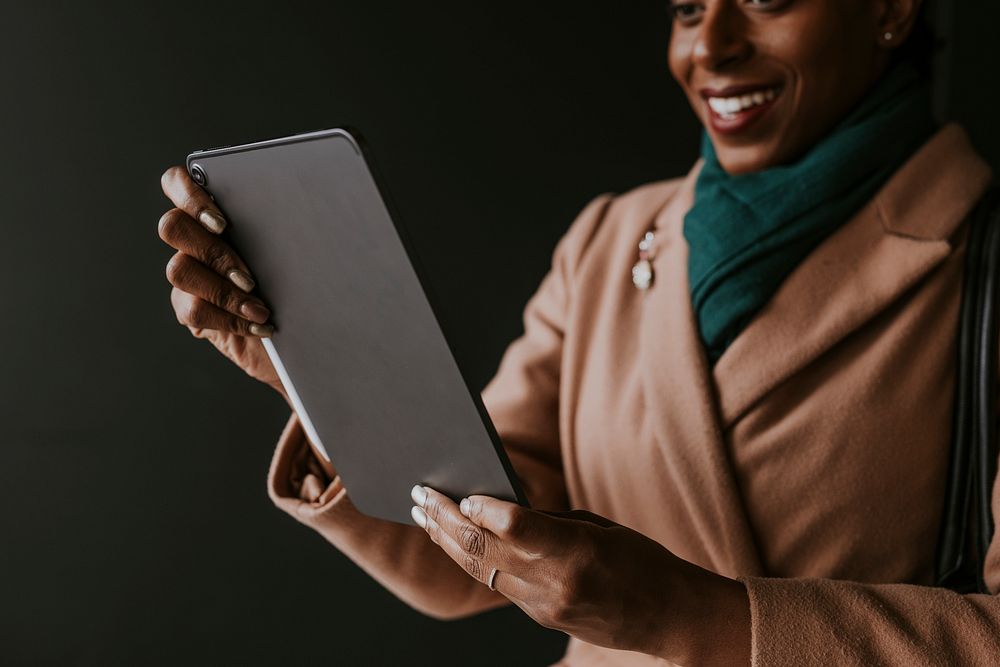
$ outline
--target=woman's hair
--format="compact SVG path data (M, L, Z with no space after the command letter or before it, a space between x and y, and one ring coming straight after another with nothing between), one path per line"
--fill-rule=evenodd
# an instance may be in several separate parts
M935 34L929 18L931 2L926 0L922 5L915 23L911 32L904 44L895 50L892 62L907 61L915 64L924 76L931 76L935 54L941 45Z

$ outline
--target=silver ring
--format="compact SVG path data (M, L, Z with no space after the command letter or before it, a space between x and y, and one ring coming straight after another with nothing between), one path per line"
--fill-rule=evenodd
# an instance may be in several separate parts
M492 570L487 582L487 586L492 592L497 590L494 586L494 581L498 572L498 569L494 567Z

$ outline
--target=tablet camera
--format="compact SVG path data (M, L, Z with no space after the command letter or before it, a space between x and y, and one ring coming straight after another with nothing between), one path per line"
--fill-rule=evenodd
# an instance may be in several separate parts
M198 163L192 165L190 169L193 180L201 186L205 186L207 183L207 176L204 170Z

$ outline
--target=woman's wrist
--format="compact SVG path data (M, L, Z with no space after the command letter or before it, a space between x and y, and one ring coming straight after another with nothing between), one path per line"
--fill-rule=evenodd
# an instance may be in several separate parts
M745 586L740 582L692 565L690 573L685 573L684 582L675 588L673 599L668 601L664 625L669 629L665 631L662 649L656 654L680 665L719 666L727 667L751 664L751 628L750 603Z

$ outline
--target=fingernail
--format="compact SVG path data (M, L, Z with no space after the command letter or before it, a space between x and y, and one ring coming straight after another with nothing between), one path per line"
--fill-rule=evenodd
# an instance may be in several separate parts
M426 528L427 522L427 516L423 509L415 506L411 508L411 516L416 524L422 528Z
M261 324L265 324L271 312L263 305L255 302L243 302L239 309L241 314L248 319Z
M427 495L427 491L419 484L414 486L411 490L411 497L416 504L422 507L426 501Z
M203 210L198 217L199 221L210 231L217 234L222 232L225 228L227 223L223 217L216 213L210 210Z
M460 511L463 515L468 517L471 503L468 498L463 498L460 503Z
M267 325L252 323L249 328L251 334L258 337L270 337L273 333L274 329L272 325Z
M229 279L238 287L242 290L249 293L255 286L255 282L246 273L236 269L233 269L227 274Z

